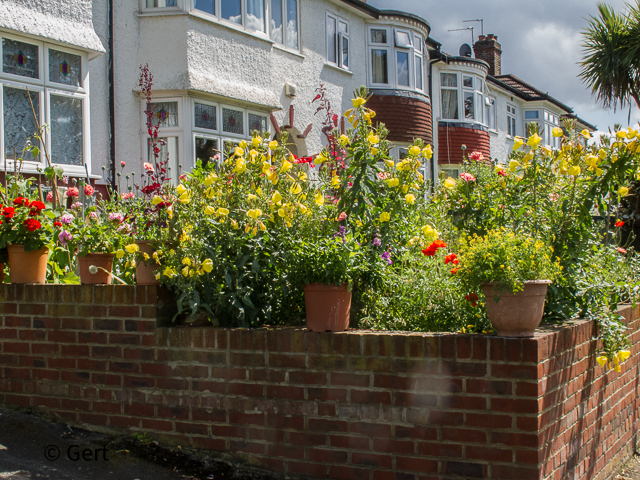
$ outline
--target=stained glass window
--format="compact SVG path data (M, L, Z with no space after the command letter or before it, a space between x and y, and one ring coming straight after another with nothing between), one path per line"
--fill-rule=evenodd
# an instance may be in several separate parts
M248 114L249 127L249 131L252 132L256 130L262 133L267 131L267 117L259 115L252 114Z
M34 45L12 40L3 37L2 44L2 54L3 72L32 78L39 78L39 72L38 68L39 62L38 51L38 47Z
M82 100L78 98L54 95L50 95L51 149L51 157L52 163L58 164L77 165L83 165L83 143Z
M195 109L194 107L195 115L194 122L196 128L202 128L210 130L217 130L216 107L210 105L195 103Z
M28 160L34 160L30 153L22 154L22 151L29 137L38 131L36 123L26 90L12 88L5 86L3 88L3 102L4 110L3 114L4 122L4 139L7 158L14 159L14 148L16 153L16 157ZM31 91L30 96L37 116L39 112L39 93Z
M79 55L75 55L68 53L49 49L49 80L52 82L81 87L81 58Z
M154 102L152 105L153 109L154 107L152 120L154 125L159 123L161 127L173 127L178 126L178 102Z
M223 126L223 131L229 133L242 134L244 133L243 122L243 112L222 108Z

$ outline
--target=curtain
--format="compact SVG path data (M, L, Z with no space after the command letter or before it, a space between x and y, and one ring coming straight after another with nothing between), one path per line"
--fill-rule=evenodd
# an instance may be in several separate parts
M387 51L378 49L372 49L371 53L372 55L371 61L372 67L372 83L384 84L388 84L388 74L387 55Z

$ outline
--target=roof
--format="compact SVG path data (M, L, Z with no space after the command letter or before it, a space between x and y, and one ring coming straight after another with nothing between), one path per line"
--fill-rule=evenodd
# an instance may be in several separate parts
M341 0L342 2L367 14L378 20L380 16L394 16L412 20L424 26L429 34L431 30L430 24L423 18L417 15L411 13L395 10L381 10L361 0Z
M573 109L546 93L534 87L512 74L506 74L508 75L491 76L487 76L487 79L493 83L510 91L526 101L546 100L554 104L569 113L573 113Z

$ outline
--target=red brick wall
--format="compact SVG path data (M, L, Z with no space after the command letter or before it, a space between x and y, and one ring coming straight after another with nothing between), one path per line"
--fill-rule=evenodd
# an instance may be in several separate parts
M438 128L438 164L458 163L462 163L464 154L468 156L472 151L480 151L487 159L490 155L490 137L488 132L480 129L469 128L462 126L448 126L440 125ZM466 145L466 149L463 153L462 145Z
M532 339L505 339L481 335L375 333L355 331L337 334L312 333L300 328L274 329L156 328L156 287L112 286L28 286L0 285L0 403L40 409L71 422L148 432L162 441L211 450L223 450L250 457L255 464L295 476L301 474L340 479L394 480L477 479L590 479L606 472L631 455L638 424L638 368L640 308L623 310L630 322L634 352L620 373L604 372L595 362L594 322L582 321L542 329Z
M404 142L413 142L417 137L428 143L433 145L432 120L431 106L427 98L421 99L409 97L389 95L378 95L374 94L367 103L367 107L375 111L374 124L383 123L390 131L388 137L389 141Z

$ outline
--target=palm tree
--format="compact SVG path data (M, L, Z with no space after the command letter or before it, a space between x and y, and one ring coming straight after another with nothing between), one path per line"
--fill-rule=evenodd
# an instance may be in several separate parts
M591 16L588 27L584 33L585 41L583 45L585 54L581 63L581 69L580 76L587 85L591 87L592 93L605 108L625 107L633 99L640 109L640 0L636 0L636 7L626 4L629 10L627 14L618 14L609 6L605 4L598 4L599 17Z

